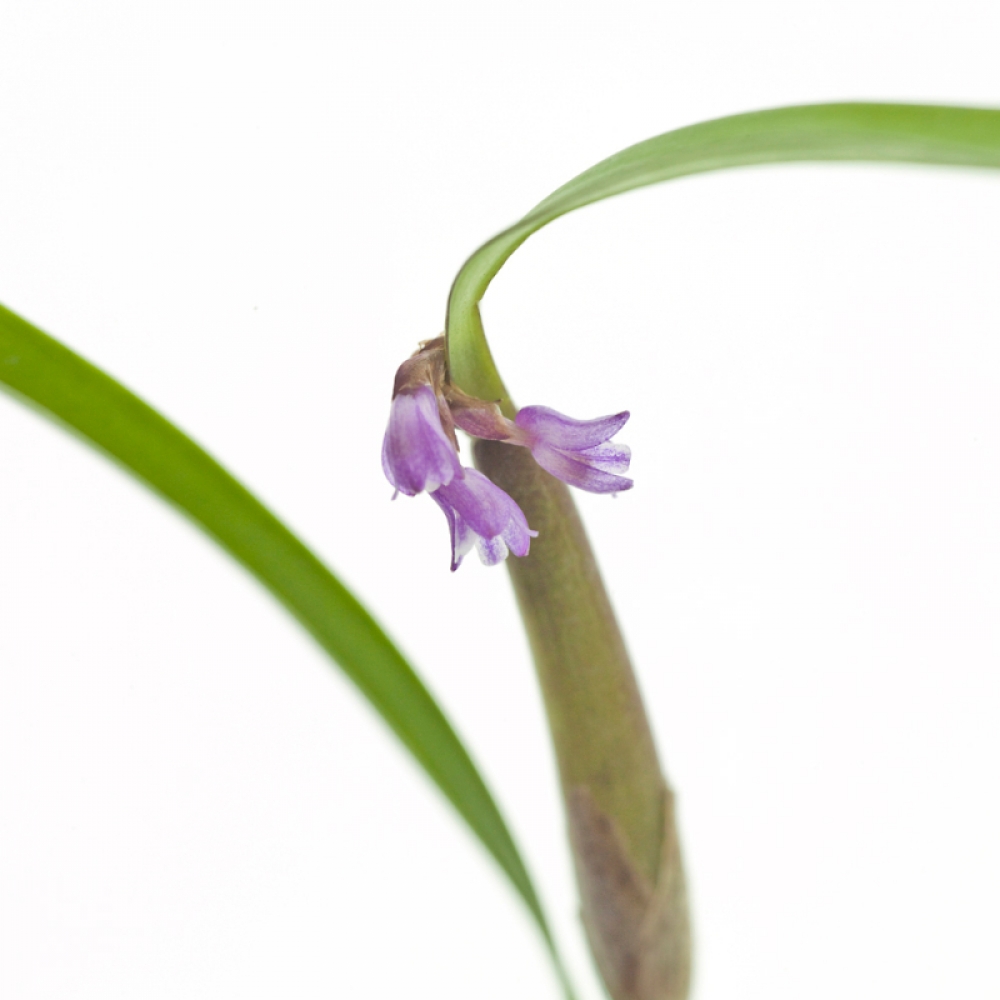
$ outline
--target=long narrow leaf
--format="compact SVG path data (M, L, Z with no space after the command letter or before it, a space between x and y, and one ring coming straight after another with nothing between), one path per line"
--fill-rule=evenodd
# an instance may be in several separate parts
M126 388L15 314L0 306L0 384L71 428L185 513L272 592L350 677L443 792L500 865L528 907L544 937L568 996L571 995L535 890L505 822L483 780L449 722L406 660L357 600L303 543L204 450Z
M487 242L468 259L454 281L449 300L447 325L450 371L458 386L481 398L499 400L509 406L509 397L493 362L484 335L478 306L493 278L513 252L534 232L570 211L626 191L686 175L748 165L796 161L868 161L903 162L1000 169L1000 111L957 107L855 103L789 107L737 115L689 126L641 142L611 156L559 188L514 225Z

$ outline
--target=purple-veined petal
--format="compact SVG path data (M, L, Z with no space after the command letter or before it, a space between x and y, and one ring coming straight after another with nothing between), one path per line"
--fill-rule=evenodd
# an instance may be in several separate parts
M515 503L511 519L502 537L513 555L520 557L526 556L529 551L531 538L538 537L538 532L530 529L523 511Z
M627 446L613 443L609 440L629 419L628 411L587 421L575 420L547 407L533 406L522 409L517 415L516 424L521 434L511 442L526 445L539 465L551 474L571 485L594 493L617 493L631 488L634 482L620 474L628 471L631 453Z
M442 428L436 395L430 386L422 385L411 391L401 392L393 399L382 451L383 468L388 481L400 492L412 496L424 490L433 491L461 475L461 466L454 446Z
M631 457L631 449L626 445L610 442L606 442L591 448L572 454L571 457L601 471L620 474L628 471Z
M555 477L572 486L594 493L615 493L625 491L632 488L634 484L631 479L612 474L586 464L586 453L580 453L570 456L559 450L542 444L532 449L533 456L538 464Z
M620 430L629 419L629 411L590 420L576 420L545 406L529 406L521 409L515 419L516 426L524 430L533 439L566 451L582 451L604 443Z
M463 478L457 478L438 491L458 512L476 534L484 538L492 538L502 535L511 517L511 507L519 511L513 500L502 490L476 469L464 468Z
M483 564L487 566L496 565L506 559L508 552L508 547L502 536L491 539L484 539L480 538L477 542L477 550Z
M527 554L531 538L538 534L529 528L524 514L512 498L475 469L464 468L462 478L457 477L431 494L448 519L452 537L452 570L456 570L474 543L484 564L493 565L505 558L509 549L514 555L522 556Z

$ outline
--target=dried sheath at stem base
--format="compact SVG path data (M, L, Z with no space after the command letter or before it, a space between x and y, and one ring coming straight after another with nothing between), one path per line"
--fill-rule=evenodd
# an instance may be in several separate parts
M569 790L567 797L568 823L581 899L581 913L593 955L612 996L617 1000L681 1000L689 995L691 943L685 880L673 812L673 794L664 787L664 833L660 866L654 886L631 863L619 826L596 806L592 794L583 786Z
M539 535L525 558L507 563L534 657L558 763L586 929L599 968L613 1000L685 1000L690 977L690 938L684 882L671 793L667 789L629 658L580 519L566 487L540 468L524 450L494 441L478 441L473 449L477 466L516 500Z

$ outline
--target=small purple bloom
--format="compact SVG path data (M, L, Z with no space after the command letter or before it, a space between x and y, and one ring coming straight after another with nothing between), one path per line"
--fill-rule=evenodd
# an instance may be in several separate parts
M447 518L451 532L453 553L451 568L454 572L475 544L483 564L494 565L506 558L508 551L519 557L527 555L532 537L537 537L538 532L530 530L524 513L512 498L475 469L463 468L464 475L456 477L430 494Z
M412 389L400 391L392 401L389 420L383 443L382 462L386 477L397 491L412 497L423 490L433 491L452 482L457 477L461 478L462 472L455 446L443 429L435 390L429 385L424 384Z
M633 481L619 474L629 471L630 450L626 445L614 444L610 440L629 419L629 411L585 421L571 419L545 406L528 406L519 411L514 422L520 433L512 442L527 446L540 466L554 476L571 485L593 493L615 493L633 488Z

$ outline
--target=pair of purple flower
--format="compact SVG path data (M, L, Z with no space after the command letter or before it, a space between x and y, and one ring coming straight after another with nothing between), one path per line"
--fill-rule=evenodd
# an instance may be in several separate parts
M471 435L529 448L538 465L566 483L594 493L614 493L630 489L634 483L620 474L628 471L630 455L629 447L609 441L630 417L628 412L586 421L572 419L544 406L523 407L513 421L503 416L496 404L473 398L446 382L443 337L426 344L398 370L382 454L383 471L398 493L413 496L426 490L446 515L451 533L453 572L474 545L485 565L496 565L510 553L520 557L528 554L531 537L537 537L516 501L476 470L460 465L455 426Z

